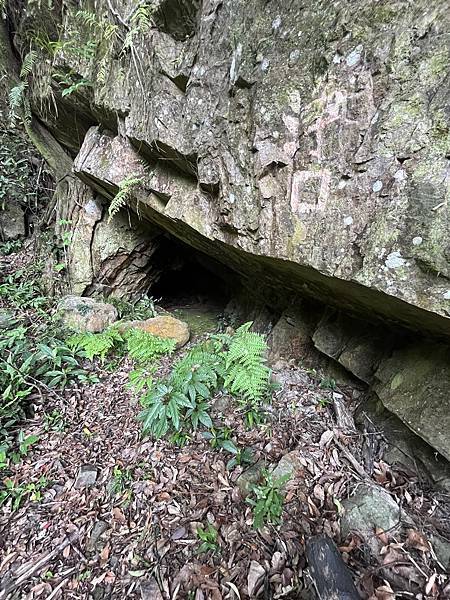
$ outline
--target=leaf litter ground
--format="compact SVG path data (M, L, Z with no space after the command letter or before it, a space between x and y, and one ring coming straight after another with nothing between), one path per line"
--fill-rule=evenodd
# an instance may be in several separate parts
M362 598L448 598L448 575L437 559L430 541L433 530L450 539L449 497L423 488L413 473L396 470L383 461L380 452L373 454L369 465L363 461L368 447L383 439L381 433L361 434L353 427L352 414L362 391L352 386L342 386L337 390L323 390L318 375L295 364L279 364L274 376L281 385L268 409L265 423L248 430L234 401L225 396L217 399L212 414L216 427L230 427L235 445L252 450L254 464L275 467L283 456L296 468L287 486L281 525L254 531L250 506L243 499L243 484L256 470L254 465L226 469L230 454L212 448L199 431L181 448L165 440L153 441L142 437L138 421L139 403L126 386L132 363L126 358L109 368L93 365L100 382L34 398L34 417L22 425L26 434L40 438L24 461L12 468L10 476L18 487L45 478L49 482L38 502L28 496L14 513L7 504L0 511L0 598L67 598L220 599L256 596L263 598L314 598L306 567L305 542L313 534L325 532L336 541L358 584ZM343 501L367 482L383 488L403 508L403 531L374 531L380 552L374 556L356 531L344 540L339 536ZM210 524L218 531L217 552L198 553L201 541L195 531ZM171 359L162 360L159 375L169 371Z

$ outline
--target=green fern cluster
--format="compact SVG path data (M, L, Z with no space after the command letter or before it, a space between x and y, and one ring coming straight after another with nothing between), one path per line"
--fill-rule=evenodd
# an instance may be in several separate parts
M141 365L146 365L155 361L165 354L171 354L175 348L175 343L173 340L156 337L142 330L131 328L125 331L120 331L118 327L113 325L101 333L93 333L85 332L71 336L67 341L69 347L74 349L83 350L88 359L92 360L96 357L100 358L102 362L108 354L114 350L118 350L126 345L126 350L131 358Z
M108 210L109 217L109 221L125 206L132 196L134 191L143 181L143 177L137 177L132 175L119 182L119 188L117 193L112 200Z
M144 433L149 434L156 438L162 437L171 429L178 431L187 423L196 430L200 423L207 427L212 427L212 422L208 412L208 401L218 389L220 381L217 368L220 363L218 357L210 352L205 344L200 344L192 349L181 359L176 362L171 373L160 381L152 384L141 398L143 409L138 417L142 424Z
M24 57L20 73L20 82L10 90L9 95L10 123L14 126L19 118L21 117L25 123L29 123L31 119L31 110L27 96L28 84L28 78L32 72L37 59L37 52L31 49Z
M270 371L265 362L265 354L267 350L267 344L263 336L255 332L248 331L253 323L246 323L237 330L230 343L225 362L226 374L224 385L232 394L252 404L261 402L267 392L269 385Z
M99 357L103 363L107 354L124 341L120 332L115 327L110 327L103 332L97 334L86 332L71 336L67 341L69 347L76 350L83 350L86 356L89 360L93 360L94 357Z
M137 362L142 364L154 362L162 356L168 354L172 354L175 349L176 343L173 339L168 339L157 337L139 329L131 329L126 332L127 349L129 356Z
M265 354L267 346L263 336L250 331L251 321L239 328L233 336L219 335L193 348L181 359L175 363L170 374L158 383L151 381L141 399L144 408L138 417L142 422L144 432L152 435L157 438L163 436L171 429L178 431L185 426L195 429L201 424L209 428L213 426L208 412L210 399L223 387L240 400L247 409L255 410L264 398L269 388L270 371L265 363Z

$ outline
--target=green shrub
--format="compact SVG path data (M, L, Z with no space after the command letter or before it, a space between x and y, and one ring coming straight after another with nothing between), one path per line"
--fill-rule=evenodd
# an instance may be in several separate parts
M138 418L142 421L144 433L148 433L156 437L161 437L171 430L179 431L183 426L195 430L201 424L208 428L213 427L209 412L209 401L222 388L226 388L239 399L243 406L255 413L268 391L270 372L265 363L266 344L262 335L248 331L253 323L245 323L233 336L225 335L217 335L189 350L184 357L175 363L170 374L158 383L151 382L141 400L143 409Z

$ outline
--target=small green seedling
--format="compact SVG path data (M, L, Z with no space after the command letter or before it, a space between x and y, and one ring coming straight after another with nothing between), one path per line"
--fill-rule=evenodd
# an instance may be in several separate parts
M266 524L278 524L280 523L283 506L283 496L281 491L286 482L290 479L290 474L287 474L278 479L274 480L273 475L265 469L262 474L263 478L263 482L259 485L255 485L252 490L253 497L247 498L246 502L253 507L253 525L255 529L259 529Z
M217 552L220 550L220 546L218 542L218 531L209 523L206 529L199 527L196 532L198 537L202 542L198 550L198 554L203 553L210 551Z

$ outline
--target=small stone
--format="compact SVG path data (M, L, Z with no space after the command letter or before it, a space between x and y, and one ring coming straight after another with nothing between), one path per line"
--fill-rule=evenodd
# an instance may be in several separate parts
M381 180L376 180L372 187L373 192L379 192L383 188L383 184Z
M256 484L260 482L263 470L265 466L264 461L259 461L244 471L238 478L236 483L239 490L244 497L248 495Z
M106 522L102 521L97 521L94 525L87 544L87 550L91 552L95 551L97 548L97 543L102 535L108 530L109 526Z
M113 305L98 301L92 298L70 295L61 299L57 308L57 312L62 322L65 326L78 332L86 332L97 333L101 332L117 320L118 316L117 310Z
M9 241L25 236L25 228L24 211L18 203L8 200L3 209L0 209L0 241Z
M15 318L13 313L9 311L5 310L0 310L0 330L4 329L10 329L16 326L17 325L17 321Z
M97 466L91 464L81 465L78 476L75 482L75 488L79 489L91 487L96 483L98 472Z
M174 340L176 343L176 348L180 348L186 344L190 338L190 330L188 324L185 322L168 315L162 315L141 321L138 320L120 323L119 330L124 331L128 329L140 329L157 337Z
M418 246L422 244L423 240L423 238L419 236L417 236L413 238L412 242L414 246Z
M300 460L299 453L296 451L292 451L285 455L281 458L278 464L272 472L272 476L275 481L283 477L288 476L292 478L296 472L300 471L304 468Z

